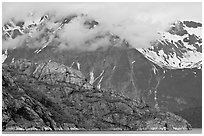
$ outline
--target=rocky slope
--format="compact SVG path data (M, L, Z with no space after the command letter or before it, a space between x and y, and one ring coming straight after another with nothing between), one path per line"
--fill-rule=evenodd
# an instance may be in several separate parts
M20 60L9 64L3 64L2 79L3 105L2 109L3 111L3 131L20 130L100 130L175 130L187 130L191 129L191 125L185 120L180 117L169 112L161 112L150 107L143 102L130 99L122 95L110 90L98 89L93 87L81 73L80 71L71 68L54 62L46 62L37 64L27 60Z
M13 61L22 58L30 59L34 62L40 63L43 61L54 61L76 69L81 71L89 83L99 89L103 88L115 90L132 99L142 99L152 107L156 107L163 111L167 111L176 112L186 109L200 106L202 108L202 73L201 69L193 68L195 69L172 69L162 68L147 59L139 52L135 49L129 49L125 47L120 47L122 48L112 46L105 50L99 50L92 52L79 52L74 50L66 51L56 51L49 48L38 54L32 53L36 50L27 48L20 48L13 50L9 50L7 53L11 55L6 59L5 63L9 63Z

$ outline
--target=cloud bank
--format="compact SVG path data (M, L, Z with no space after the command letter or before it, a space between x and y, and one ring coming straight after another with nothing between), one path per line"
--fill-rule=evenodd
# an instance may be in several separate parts
M74 19L66 25L64 27L58 34L59 38L58 40L61 41L60 48L63 49L77 49L91 51L98 49L96 48L104 47L110 45L110 43L108 37L102 37L97 39L96 37L99 36L104 35L104 31L105 32L102 25L100 25L96 27L93 29L88 29L88 28L84 26L84 19L80 17L78 17Z
M76 48L85 49L90 48L90 50L94 50L98 48L109 44L108 39L104 38L99 40L98 42L94 42L94 44L86 45L85 42L92 39L98 34L104 32L109 31L120 36L121 38L125 38L133 47L138 48L142 47L145 48L150 46L150 42L156 40L158 31L163 31L167 28L169 24L177 20L192 20L201 22L202 18L202 3L181 3L175 2L177 3L3 3L2 8L3 10L2 15L2 20L3 24L13 17L16 20L25 20L28 18L28 14L35 13L36 16L41 16L48 12L54 13L58 19L67 15L75 13L84 13L100 22L100 26L96 27L97 28L91 30L84 28L80 19L76 19L72 22L64 27L64 29L58 35L61 41L60 47L72 49ZM14 41L8 41L3 44L3 48L6 48L14 46L21 46L19 45L12 45L15 43L20 44L23 38L19 38Z

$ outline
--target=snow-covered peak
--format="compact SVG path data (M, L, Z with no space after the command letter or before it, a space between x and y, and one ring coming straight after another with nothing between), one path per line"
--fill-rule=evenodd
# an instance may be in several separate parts
M146 56L146 58L163 67L167 67L171 69L192 68L199 68L201 67L202 57L202 24L196 22L190 21L177 21L171 25L168 31L164 32L159 32L157 33L161 36L160 37L156 42L156 43L149 48L145 49L143 48L137 49Z
M162 31L158 32L160 38L149 48L142 48L138 49L146 58L163 67L174 68L178 69L183 68L188 68L201 67L202 57L202 24L197 22L189 21L176 21L170 25L169 30L164 32ZM10 39L14 39L19 36L23 35L27 35L25 44L33 46L33 43L38 42L37 47L31 47L37 49L33 52L37 54L42 51L59 36L58 34L63 31L63 28L66 28L67 25L72 24L73 21L80 20L84 28L91 31L99 26L99 22L93 19L86 15L82 14L72 14L67 16L61 17L57 17L53 15L49 14L42 16L38 16L33 13L28 16L27 20L21 21L17 21L12 19L6 23L3 27L3 41ZM122 39L118 36L109 31L106 31L102 33L98 33L91 39L87 39L90 40L85 42L89 44L92 43L97 43L97 40L103 39L107 38L112 45L119 45L128 47L132 46L124 39ZM60 42L60 38L58 41L56 39L55 41Z

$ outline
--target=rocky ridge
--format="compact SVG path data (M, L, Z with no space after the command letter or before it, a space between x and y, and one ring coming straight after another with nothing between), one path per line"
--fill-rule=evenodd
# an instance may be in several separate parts
M11 64L3 64L2 75L3 109L3 131L20 130L78 130L158 130L187 130L191 129L191 125L184 119L169 112L162 112L150 107L142 101L131 99L120 94L110 90L98 89L91 85L81 73L81 72L72 68L53 62L36 63L26 60L13 61Z

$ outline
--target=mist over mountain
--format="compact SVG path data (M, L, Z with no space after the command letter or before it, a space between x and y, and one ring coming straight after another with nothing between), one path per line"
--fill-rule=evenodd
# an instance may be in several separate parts
M150 47L149 42L156 40L158 38L157 33L159 31L164 31L169 25L171 23L177 20L187 20L191 19L195 21L201 21L201 7L199 3L162 3L106 3L99 3L101 4L93 3L3 3L3 11L5 11L3 17L3 25L12 18L18 21L28 21L26 25L30 24L33 21L38 21L39 17L41 17L47 13L50 13L54 15L55 21L65 16L72 14L86 14L90 17L100 22L100 28L94 31L100 32L102 31L110 31L115 34L120 36L123 40L124 37L132 46L137 47ZM77 23L73 23L74 26L77 27L76 31L84 32L83 28L77 26L79 22ZM79 36L84 36L81 32ZM70 33L75 31L68 30ZM192 8L193 12L188 9ZM86 38L90 38L87 35ZM77 41L74 38L73 41Z
M202 29L200 3L171 3L167 6L163 3L122 3L118 4L112 3L109 4L85 3L3 3L2 49L3 81L3 116L3 130L71 130L73 129L82 130L184 130L193 127L202 127ZM36 111L35 105L39 106L42 111ZM106 98L107 93L112 94L110 98ZM24 101L25 98L29 98L31 102ZM130 107L131 112L125 113ZM24 5L21 10L17 7ZM42 95L42 99L35 94ZM105 115L99 114L103 110ZM19 90L15 94L15 88ZM21 122L27 122L24 126ZM133 113L136 107L137 112ZM125 106L120 104L125 102ZM88 107L92 109L86 111ZM196 9L192 12L190 9ZM22 105L26 105L25 109ZM121 111L116 110L121 108ZM196 116L198 119L194 120Z

